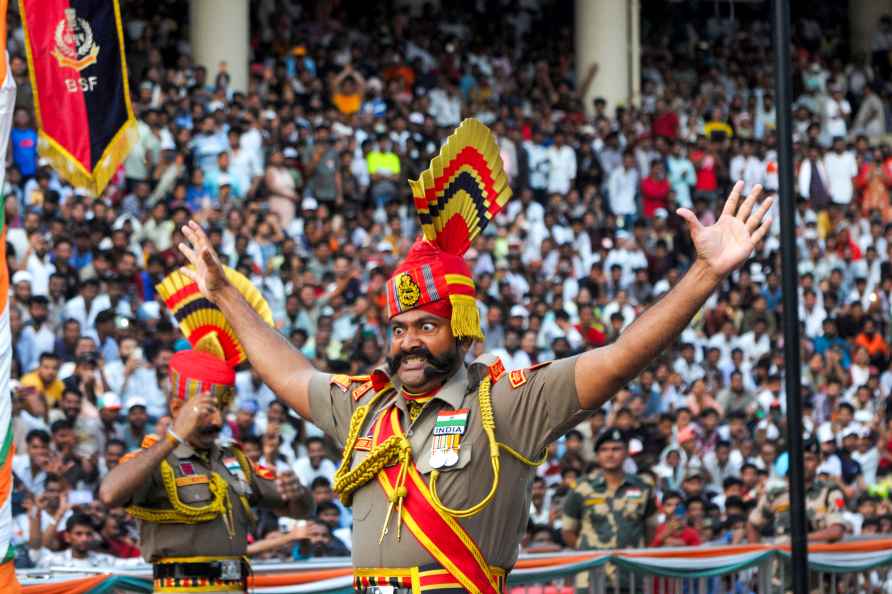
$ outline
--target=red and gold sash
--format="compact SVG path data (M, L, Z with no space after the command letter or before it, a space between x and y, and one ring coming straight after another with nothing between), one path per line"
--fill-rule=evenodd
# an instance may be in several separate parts
M468 591L486 594L499 594L498 580L491 571L479 548L472 538L454 518L441 512L432 502L428 486L412 461L408 466L404 484L408 492L401 507L401 518L418 541L445 570ZM404 437L399 418L400 410L394 407L381 415L375 425L373 441L377 446L393 435ZM378 480L390 500L399 485L400 464L383 468L378 474Z

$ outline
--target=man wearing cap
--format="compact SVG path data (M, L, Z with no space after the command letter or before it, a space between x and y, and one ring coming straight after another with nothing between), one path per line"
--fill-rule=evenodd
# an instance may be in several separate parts
M759 191L740 201L741 184L735 186L716 225L704 228L689 210L678 211L689 223L698 258L689 271L661 301L652 306L611 345L572 357L509 372L492 354L481 355L468 366L462 363L473 342L483 340L474 282L463 254L511 196L494 136L481 123L467 119L451 137L419 181L410 183L423 234L385 285L391 339L387 349L388 364L363 377L320 373L280 335L266 326L228 280L202 229L193 221L182 230L190 243L178 246L194 268L183 269L196 280L203 296L221 308L264 381L286 402L345 447L334 489L345 503L354 507L353 547L354 583L359 592L370 592L379 585L395 586L398 593L417 592L430 585L491 594L501 590L506 572L513 567L529 513L529 486L546 445L598 408L674 340L726 275L742 263L769 229L765 216L771 200L754 209Z
M844 535L846 522L842 514L845 510L845 496L833 480L822 480L819 467L818 444L814 439L807 439L804 445L804 468L806 516L809 541L837 541ZM790 532L790 507L789 490L787 480L770 480L756 506L750 514L747 529L749 543L758 543L765 537L781 540L787 539Z
M638 476L625 472L624 465L628 455L628 444L623 432L615 427L604 432L595 442L595 453L599 469L582 479L573 492L568 495L564 502L562 522L562 532L564 540L569 546L580 550L629 548L642 547L651 541L657 526L658 514L653 486ZM615 569L608 566L607 575L610 580L624 589L629 586L626 580L618 580ZM588 574L584 572L577 577L576 588L588 591Z
M236 443L217 442L227 408L235 393L235 366L244 361L244 351L215 307L202 298L193 282L176 271L156 287L193 348L176 353L169 362L170 386L168 405L174 422L162 437L150 436L143 441L142 449L127 455L104 479L99 491L100 500L109 507L126 505L127 512L140 520L140 547L144 558L153 563L154 592L246 592L249 567L246 560L247 536L257 520L251 506L259 505L293 517L303 517L313 510L312 494L301 486L292 472L276 474L275 470L252 464ZM229 278L242 289L267 322L271 321L270 307L246 278L228 268ZM141 404L132 397L129 408Z

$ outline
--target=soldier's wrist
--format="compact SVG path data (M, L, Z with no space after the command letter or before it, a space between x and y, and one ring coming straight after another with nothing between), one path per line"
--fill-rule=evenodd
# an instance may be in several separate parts
M175 432L172 427L166 431L165 436L165 441L169 443L172 447L176 447L185 443L183 438L179 434Z

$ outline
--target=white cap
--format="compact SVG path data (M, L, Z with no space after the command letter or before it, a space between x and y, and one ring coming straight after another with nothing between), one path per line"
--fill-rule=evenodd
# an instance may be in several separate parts
M126 403L126 408L128 411L134 407L141 406L147 409L147 403L146 399L140 396L131 396Z
M513 305L510 310L510 317L521 317L525 318L529 317L529 313L527 309L521 305Z
M668 217L668 211L664 208L658 208L654 211L654 215L656 218L663 219L667 219Z
M30 284L34 281L31 273L24 270L20 270L13 275L12 280L12 284L15 285L21 282L26 282Z
M376 251L381 252L393 252L394 250L393 245L387 241L383 241L378 243L376 247Z
M844 429L841 434L841 438L844 439L851 436L860 437L861 433L861 426L856 423L852 423Z
M419 112L413 112L409 115L408 119L411 124L419 125L423 124L425 119L423 114Z
M314 210L318 208L318 203L316 199L311 196L307 196L302 200L301 207L304 210Z
M160 150L164 151L165 150L176 150L176 146L172 138L172 137L165 135L162 139L160 145Z
M298 151L293 147L288 146L284 149L282 154L286 158L290 159L298 157Z
M829 423L820 426L817 433L817 438L818 442L822 443L831 441L835 441L835 436L832 428Z
M120 399L116 393L110 391L102 394L98 399L99 409L121 409L121 403Z

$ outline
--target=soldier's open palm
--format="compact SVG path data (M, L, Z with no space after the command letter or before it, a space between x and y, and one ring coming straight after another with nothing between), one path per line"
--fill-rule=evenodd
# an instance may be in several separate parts
M194 221L191 221L181 229L190 243L181 242L178 247L190 264L192 268L183 268L182 272L195 281L201 293L207 298L213 302L216 294L228 284L225 272L215 251L202 228Z

